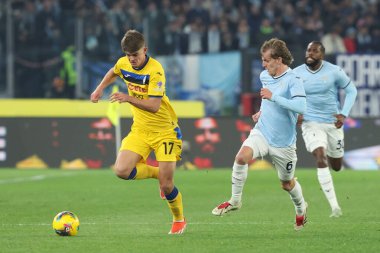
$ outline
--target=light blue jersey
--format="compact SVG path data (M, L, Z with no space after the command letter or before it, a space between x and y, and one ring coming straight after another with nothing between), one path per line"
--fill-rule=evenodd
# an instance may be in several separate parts
M304 116L304 121L311 121L327 123L332 123L336 121L335 114L343 114L347 117L355 101L357 91L353 83L343 70L338 66L322 60L322 66L317 71L312 71L304 64L294 69L294 72L301 77L307 97L307 110ZM346 93L346 97L343 109L341 109L338 99L338 93L339 89L344 89Z
M300 78L295 75L293 71L289 68L288 70L278 77L273 77L269 75L267 70L261 71L260 78L263 87L268 89L272 92L272 96L271 100L263 99L261 105L261 114L259 120L255 126L255 128L259 129L271 146L278 147L287 147L293 145L296 140L296 124L298 113L304 113L306 109L306 103L305 92Z

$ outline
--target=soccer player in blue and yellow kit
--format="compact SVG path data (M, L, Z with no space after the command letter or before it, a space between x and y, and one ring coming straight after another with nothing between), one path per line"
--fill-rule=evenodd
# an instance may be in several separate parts
M115 65L105 75L103 79L91 95L91 102L97 102L101 98L104 89L115 81L117 77L123 79L128 88L128 95L118 91L110 96L111 102L126 103L132 104L133 124L129 133L123 140L115 164L115 172L118 177L127 180L133 180L154 178L159 180L160 188L165 196L173 217L173 223L169 234L182 234L187 226L183 213L182 195L174 184L173 180L176 163L180 158L182 149L182 138L177 117L165 93L165 74L162 66L158 61L148 56L144 36L136 30L128 30L121 41L121 47L126 56L120 58ZM149 166L145 162L152 150L153 150L160 167Z
M305 55L305 63L293 70L302 79L307 97L307 108L306 112L298 117L298 123L302 128L302 134L308 151L312 153L316 160L318 181L329 203L332 210L330 217L338 217L342 215L341 208L338 203L329 166L335 171L341 170L344 151L344 134L342 126L354 103L357 93L356 87L344 71L339 67L324 60L325 49L322 42L314 41L308 44ZM340 89L344 91L346 96L342 107L338 100L338 93Z
M283 189L288 192L295 207L296 217L294 227L296 231L302 229L306 221L306 214L307 204L304 199L300 183L295 180L294 176L297 159L296 150L296 130L297 114L305 112L306 106L305 92L301 81L288 66L293 62L293 58L284 41L275 38L264 42L261 48L262 64L265 69L260 75L260 79L263 85L260 93L262 100L260 111L251 117L257 123L251 132L249 136L242 145L235 158L232 174L232 194L230 200L222 203L212 210L212 214L217 215L222 215L231 211L240 209L242 205L242 193L248 172L248 162L254 158L262 157L266 155L270 156L274 164Z

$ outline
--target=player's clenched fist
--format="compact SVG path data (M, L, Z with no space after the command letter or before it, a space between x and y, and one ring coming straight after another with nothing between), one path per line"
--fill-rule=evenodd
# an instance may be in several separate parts
M99 90L95 90L91 95L91 97L90 98L93 103L97 103L101 97L103 93L103 92Z
M272 97L272 93L269 89L265 88L261 88L260 93L260 97L261 95L262 99L269 99L269 101Z

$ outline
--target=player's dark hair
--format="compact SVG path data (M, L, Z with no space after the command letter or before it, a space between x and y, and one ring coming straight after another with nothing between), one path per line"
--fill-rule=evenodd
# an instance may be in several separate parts
M274 59L281 57L282 59L283 64L290 66L294 59L292 55L287 47L285 42L277 38L272 38L272 39L265 41L261 47L260 51L262 55L266 50L271 50L271 57Z
M145 40L143 34L142 34L136 30L128 30L125 34L121 41L121 47L123 52L126 53L132 53L136 52L142 48L145 44Z
M321 43L323 42L317 41L313 41L309 43L311 44L315 44L319 46L320 48L320 50L323 54L324 56L325 52L325 48L323 44Z

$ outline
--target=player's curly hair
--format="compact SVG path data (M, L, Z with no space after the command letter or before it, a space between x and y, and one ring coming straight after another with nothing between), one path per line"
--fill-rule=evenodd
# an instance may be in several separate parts
M285 42L277 38L272 38L272 39L265 41L261 47L260 51L262 55L266 50L271 50L271 57L274 59L281 57L282 59L283 64L290 66L294 60L293 56L292 55L287 47Z
M325 54L325 48L323 44L321 43L323 42L317 41L312 41L308 44L310 45L311 44L315 44L319 46L321 51L324 56Z
M123 52L126 53L132 53L136 52L145 46L145 40L143 34L142 34L136 30L128 30L125 34L121 41L121 47Z

